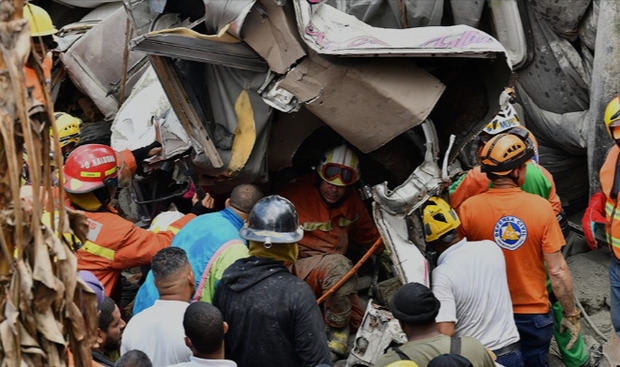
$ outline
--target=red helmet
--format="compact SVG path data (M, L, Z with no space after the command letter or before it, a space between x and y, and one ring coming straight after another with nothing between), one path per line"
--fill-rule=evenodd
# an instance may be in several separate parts
M117 186L118 181L117 177L118 171L115 151L108 146L97 144L88 144L76 148L67 158L64 168L64 187L65 191L75 194L80 194L87 193L106 186Z

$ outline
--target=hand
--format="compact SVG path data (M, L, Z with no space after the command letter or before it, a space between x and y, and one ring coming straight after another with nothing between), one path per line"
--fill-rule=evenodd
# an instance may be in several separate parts
M568 344L566 345L566 349L569 350L573 348L578 339L581 329L579 313L575 314L577 315L571 316L564 316L562 319L560 329L560 333L564 333L567 328L571 337Z
M599 192L592 195L588 206L585 211L582 221L582 226L585 238L589 247L594 250L599 246L594 236L595 226L596 223L607 223L605 216L605 208L606 198L603 193Z
M205 214L206 213L211 212L214 206L214 199L209 193L205 193L205 195L199 203L198 195L195 192L192 198L192 202L193 206L191 212L197 215Z
M66 212L68 216L68 222L69 226L73 232L83 244L86 242L89 229L89 225L88 220L84 212L80 210L75 210L70 208L66 208Z
M159 143L161 146L161 138L159 122L155 120L154 125L156 137L155 135L155 141ZM161 153L163 150L162 146L151 149L146 156L151 157Z

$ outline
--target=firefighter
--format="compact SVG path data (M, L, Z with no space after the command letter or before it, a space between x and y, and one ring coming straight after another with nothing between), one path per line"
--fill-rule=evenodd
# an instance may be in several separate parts
M155 233L137 227L131 222L122 218L109 204L115 193L120 177L127 174L133 174L137 168L136 159L142 160L146 155L145 151L148 147L133 152L127 151L117 153L108 146L96 144L88 144L76 148L67 158L64 169L64 189L73 208L83 210L89 222L89 229L86 242L77 250L78 269L92 271L104 286L108 297L113 294L122 269L150 264L152 258L160 249L169 246L176 232L197 215L189 213L173 223L166 229ZM204 205L200 202L196 205Z
M37 58L40 62L42 67L46 85L45 88L51 86L51 73L53 61L50 50L56 47L56 43L52 36L57 33L56 29L49 14L43 8L29 3L24 6L23 11L24 18L27 19L30 25L30 32L32 43L32 57ZM25 85L29 96L36 102L44 104L44 92L35 71L32 66L30 57L24 66L25 80Z
M583 229L587 242L591 249L596 249L598 245L594 235L595 223L604 224L608 244L612 254L609 271L611 290L611 313L612 323L616 334L620 338L620 216L618 196L620 189L619 169L620 143L620 94L609 102L606 108L604 116L604 122L608 132L615 143L608 152L607 157L600 171L600 179L601 191L594 194L591 198L582 220Z
M305 234L299 242L299 258L295 265L295 274L307 282L318 297L330 288L352 268L351 262L345 255L350 242L363 246L370 247L380 236L367 210L357 192L351 186L360 178L359 159L352 149L344 144L324 152L316 173L302 177L282 190L281 195L291 200L297 209ZM324 302L324 312L328 334L328 341L331 351L340 356L347 354L347 341L350 325L354 328L358 328L364 312L356 293L357 277L351 277L348 281Z

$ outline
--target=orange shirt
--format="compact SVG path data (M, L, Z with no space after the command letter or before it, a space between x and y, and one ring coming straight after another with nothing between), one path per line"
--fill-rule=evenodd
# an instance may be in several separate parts
M285 187L280 194L291 201L296 207L299 217L300 224L304 227L304 237L299 242L300 257L334 253L345 254L349 243L349 239L362 246L371 246L379 236L378 232L365 206L356 191L352 189L337 207L328 206L321 197L318 189L314 183L317 178L316 174L310 174L299 178L294 182Z
M538 195L548 200L552 206L556 215L562 213L562 203L557 193L553 177L549 171L542 166L538 164L530 162L527 167L526 176L526 183L522 188L522 190ZM491 183L486 174L481 171L480 165L477 165L466 173L456 184L451 186L450 191L450 205L456 209L467 199L471 197L487 191L490 187ZM550 186L547 193L545 189L547 185ZM538 190L532 190L529 188L537 188Z
M554 212L548 201L536 195L524 192L519 187L513 188L491 188L486 192L466 200L459 208L459 216L462 223L460 231L471 241L485 240L495 241L502 249L505 257L508 283L513 305L514 314L537 314L546 313L549 307L543 253L553 253L559 251L565 242Z

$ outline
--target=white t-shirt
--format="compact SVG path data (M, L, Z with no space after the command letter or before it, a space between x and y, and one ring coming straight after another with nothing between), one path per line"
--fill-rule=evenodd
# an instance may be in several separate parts
M465 239L449 247L438 259L438 266L432 271L432 290L441 303L440 310L435 322L455 322L455 336L470 336L476 338L488 349L495 350L519 341L519 336L513 317L513 310L507 282L505 260L501 249L493 242L489 240L469 242Z
M208 359L198 358L192 355L190 362L180 363L169 367L237 367L237 365L234 361L230 360L222 359Z
M140 350L148 356L155 367L164 366L189 361L192 353L185 343L185 334L183 326L183 318L185 310L189 306L189 302L166 300L157 300L154 305L144 310L131 318L123 332L121 347L121 355L131 350Z

